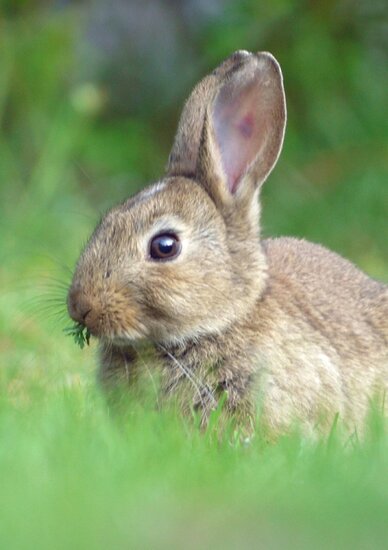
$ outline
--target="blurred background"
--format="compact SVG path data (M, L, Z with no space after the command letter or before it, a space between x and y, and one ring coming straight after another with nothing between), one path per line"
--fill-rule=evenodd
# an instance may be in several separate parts
M263 235L291 234L322 243L352 259L373 276L388 280L388 68L388 6L386 0L275 0L267 3L256 0L160 0L70 1L2 0L0 26L0 235L1 328L5 337L1 346L7 353L27 345L31 359L39 341L44 349L53 334L53 349L61 338L61 328L66 325L64 304L66 284L82 245L105 209L162 175L183 103L195 82L236 49L272 51L283 67L289 114L284 150L278 165L263 189ZM58 311L64 315L59 325L54 323Z
M96 388L94 346L80 350L62 329L70 324L65 307L66 291L78 254L103 211L163 174L182 105L195 82L236 49L269 50L278 58L284 73L289 118L283 154L262 191L264 236L290 234L319 242L348 257L373 276L388 281L388 0L112 0L76 1L0 0L0 547L9 550L56 548L271 548L385 548L387 539L388 439L372 431L365 444L358 445L357 432L343 445L335 439L335 423L327 442L309 444L295 436L267 446L258 436L247 446L228 440L221 445L189 428L178 415L169 417L131 402L129 419L117 426Z

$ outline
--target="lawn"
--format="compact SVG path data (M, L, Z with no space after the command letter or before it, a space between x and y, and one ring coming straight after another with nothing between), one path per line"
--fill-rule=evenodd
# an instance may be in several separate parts
M200 431L173 411L156 412L152 404L129 401L120 415L112 414L95 382L95 342L81 350L63 330L70 325L65 308L66 290L78 253L104 210L163 173L180 106L189 89L182 90L173 108L166 98L162 108L149 114L147 107L126 111L109 105L110 89L93 80L79 61L82 13L77 9L48 10L23 1L20 11L9 8L0 37L0 549L122 548L388 548L388 429L378 412L372 417L366 438L340 441L335 430L326 440L306 441L295 432L270 446L258 436L243 444L231 434L222 441ZM351 258L373 276L388 281L387 116L387 74L375 49L371 54L341 19L318 21L313 9L294 14L290 1L278 4L258 45L249 32L256 16L253 2L246 2L237 20L237 31L221 38L220 22L212 22L201 35L202 62L192 77L194 81L229 52L240 47L273 49L284 66L289 107L289 125L283 157L263 191L263 230L265 235L292 234L320 242ZM272 33L278 19L290 17L299 27L298 41L289 36L277 42ZM321 73L314 72L318 37ZM223 28L229 29L231 19L226 17ZM335 38L343 31L342 42Z

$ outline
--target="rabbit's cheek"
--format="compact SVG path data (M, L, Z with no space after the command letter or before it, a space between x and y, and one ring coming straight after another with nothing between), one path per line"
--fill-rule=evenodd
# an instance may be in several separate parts
M102 296L103 307L102 305L103 312L100 324L100 335L109 339L122 338L132 340L143 338L146 334L146 330L142 319L143 315L142 309L136 299L128 289L111 289Z

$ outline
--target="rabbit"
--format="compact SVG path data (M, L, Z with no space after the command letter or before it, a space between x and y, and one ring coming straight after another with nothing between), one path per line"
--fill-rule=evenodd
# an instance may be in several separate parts
M160 396L175 398L184 413L197 410L204 428L223 398L223 414L248 430L263 428L270 438L286 433L297 424L307 434L328 433L338 417L347 430L363 430L372 399L383 399L388 385L388 287L368 277L347 260L317 244L290 237L261 240L259 192L276 163L282 147L286 123L286 105L281 68L271 53L236 51L196 86L184 106L164 178L111 209L101 220L79 258L68 296L69 315L99 339L99 377L105 388L124 383L133 388L144 373L160 373Z

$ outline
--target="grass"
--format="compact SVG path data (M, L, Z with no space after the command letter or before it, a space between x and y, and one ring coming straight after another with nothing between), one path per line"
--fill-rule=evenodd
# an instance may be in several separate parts
M388 440L378 422L372 427L365 443L352 442L345 449L333 433L330 440L312 444L293 434L270 446L257 439L246 445L226 441L217 443L211 436L203 435L170 412L158 413L151 409L132 404L125 418L112 418L108 413L106 405L90 380L75 374L50 392L37 379L22 383L18 377L12 376L2 383L2 397L0 405L0 436L1 506L0 543L2 548L144 548L185 547L189 548L284 547L307 548L385 548L387 534L388 492L387 466ZM56 356L45 360L46 369L55 368Z
M65 306L66 290L77 255L103 210L161 173L172 138L171 111L155 123L135 115L116 118L106 111L100 119L80 105L93 87L81 87L69 77L74 61L71 47L73 17L35 15L3 22L0 44L0 357L0 549L118 548L386 548L388 537L388 434L383 420L375 413L365 440L339 441L335 425L329 439L312 443L293 433L270 446L257 437L245 445L230 438L220 443L210 433L204 435L172 411L156 412L151 404L128 403L124 416L113 416L95 384L94 341L82 350L62 331L69 323ZM290 120L283 158L263 191L265 234L293 234L319 241L347 255L374 276L388 280L386 162L383 152L387 142L386 105L386 74L370 62L361 46L334 39L322 24L319 43L326 82L317 82L315 32L309 31L309 10L298 16L298 42L278 49L286 70ZM213 33L207 30L204 49L218 58L237 46L232 32L223 43L225 28L217 24ZM249 46L250 32L243 36L243 25L255 26L254 13L240 19L239 40ZM368 69L375 75L374 87L365 85L372 79L360 78ZM343 81L355 95L343 98ZM79 345L87 336L74 328ZM325 117L320 117L325 100Z

